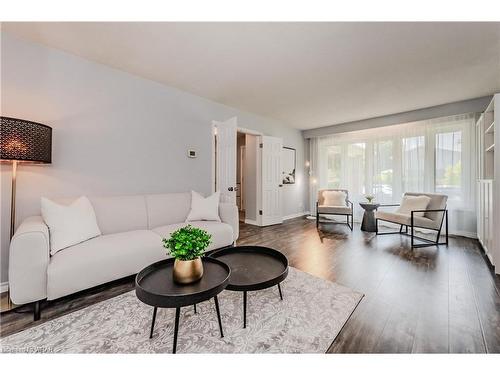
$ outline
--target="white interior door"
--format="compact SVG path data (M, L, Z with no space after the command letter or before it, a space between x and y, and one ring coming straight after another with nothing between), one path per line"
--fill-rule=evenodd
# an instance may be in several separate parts
M221 196L221 202L231 203L236 204L236 153L237 119L235 117L223 122L214 121L213 124L216 128L216 191L219 191Z
M282 175L281 166L282 144L282 139L274 137L262 136L261 158L262 164L262 177L261 181L262 185L262 196L261 221L262 225L270 225L282 223L283 219L282 210L282 198L281 194L282 188Z

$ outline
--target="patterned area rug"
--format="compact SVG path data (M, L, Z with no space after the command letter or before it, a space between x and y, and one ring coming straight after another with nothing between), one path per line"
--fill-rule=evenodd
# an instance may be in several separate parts
M223 291L219 296L225 338L220 337L215 308L213 299L197 305L197 315L191 306L182 308L177 349L177 353L325 353L364 295L348 288L313 276L290 267L289 275L282 285L284 301L280 301L278 287L248 293L247 328L242 325L242 292ZM97 353L171 353L172 347L175 309L158 309L154 336L149 340L149 333L153 308L142 303L135 297L135 292L131 291L10 336L0 339L1 352Z

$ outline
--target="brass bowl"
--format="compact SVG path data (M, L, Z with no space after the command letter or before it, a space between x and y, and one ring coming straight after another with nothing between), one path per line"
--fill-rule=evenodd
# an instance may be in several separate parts
M202 261L200 257L193 260L186 261L175 259L174 263L173 272L173 279L176 283L183 284L189 284L200 280L203 275L203 265Z

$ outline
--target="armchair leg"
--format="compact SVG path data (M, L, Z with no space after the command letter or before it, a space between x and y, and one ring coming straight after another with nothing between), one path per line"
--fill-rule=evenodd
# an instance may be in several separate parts
M353 215L347 215L346 218L347 226L351 229L349 230L353 231Z
M40 301L36 301L34 304L34 321L36 321L40 320L41 314Z
M410 226L411 234L411 249L415 248L414 247L414 218L413 213L412 211L411 220L411 228Z
M316 228L319 228L319 203L317 200L316 205Z
M445 211L446 227L445 225L446 234L445 239L446 237L446 245L447 247L449 242L448 235L448 210Z

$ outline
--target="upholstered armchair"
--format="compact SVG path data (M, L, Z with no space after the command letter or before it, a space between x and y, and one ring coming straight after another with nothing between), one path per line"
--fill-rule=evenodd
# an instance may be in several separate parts
M321 214L326 215L333 215L346 216L346 225L353 231L353 204L349 199L348 191L344 189L322 189L318 191L318 196L316 204L316 226L319 227Z
M442 194L420 193L404 193L402 204L386 205L380 205L379 208L384 207L399 207L396 212L386 212L382 210L377 210L376 215L376 219L377 235L388 234L398 234L409 235L411 238L411 248L423 247L441 245L448 245L448 223L447 196ZM414 228L420 228L437 232L436 240L434 241L414 235ZM378 221L384 221L400 225L399 231L395 232L379 232ZM439 242L443 224L445 221L445 242ZM423 242L415 244L415 238ZM407 232L410 227L410 233Z

